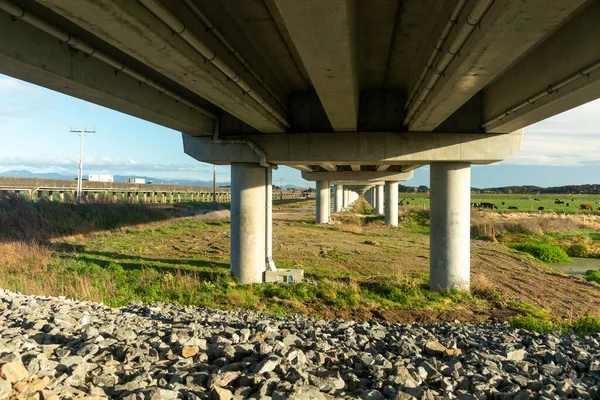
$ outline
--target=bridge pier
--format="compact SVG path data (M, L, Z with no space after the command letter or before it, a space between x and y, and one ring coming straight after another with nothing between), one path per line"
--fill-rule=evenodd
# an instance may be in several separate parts
M392 226L398 226L398 181L385 181L385 224Z
M62 192L59 192L59 200L62 202L64 202L65 198L64 191L60 191Z
M330 202L330 181L317 181L316 184L316 224L324 224L329 222Z
M335 195L334 208L334 212L339 212L342 210L343 206L343 202L344 192L343 185L339 184L338 183L335 187Z
M430 170L430 188L431 192L430 221L430 288L435 291L447 288L470 290L470 163L452 162L431 163Z
M266 270L266 224L272 221L266 221L267 189L267 169L255 163L231 163L231 218L230 233L231 253L230 258L232 275L244 284L263 282L263 275Z
M379 215L384 214L384 185L377 185L374 189L376 193L376 214Z
M344 187L343 202L343 207L344 209L348 208L349 204L349 190L345 188Z

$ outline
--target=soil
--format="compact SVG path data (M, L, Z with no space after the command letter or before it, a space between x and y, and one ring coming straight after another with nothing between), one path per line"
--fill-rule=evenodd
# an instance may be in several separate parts
M471 241L471 280L474 287L496 289L504 298L489 309L478 307L442 311L434 310L398 310L357 308L349 309L330 308L320 303L294 303L297 312L317 317L368 320L373 319L392 322L408 323L412 322L429 323L440 321L483 322L508 320L519 312L508 302L526 302L545 309L556 319L575 318L588 313L595 315L600 312L600 284L586 282L583 278L563 275L521 253L512 250L501 244L475 240ZM400 282L410 278L412 273L427 274L429 270L429 235L422 232L391 228L375 223L365 226L346 224L320 226L313 224L314 208L303 207L274 210L273 249L275 262L286 268L303 268L309 277L320 275L335 278L351 278L358 281L380 281ZM229 260L229 225L216 225L210 229L197 231L191 228L168 237L157 235L136 237L136 251L130 247L116 250L120 253L139 258L154 258L157 253L166 260L188 260L193 265L196 257L203 257L222 264L221 273L226 273ZM170 222L162 222L151 225L166 226Z

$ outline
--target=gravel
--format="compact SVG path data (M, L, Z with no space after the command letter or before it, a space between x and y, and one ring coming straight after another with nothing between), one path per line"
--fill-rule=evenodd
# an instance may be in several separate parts
M37 399L85 398L90 399L122 398L127 399L332 399L494 399L567 398L600 399L600 335L594 334L583 337L559 334L539 334L510 328L507 324L469 325L442 323L427 325L404 325L370 322L316 320L299 316L275 317L249 312L233 312L158 303L147 305L139 303L116 309L99 304L52 297L27 296L0 290L0 398Z

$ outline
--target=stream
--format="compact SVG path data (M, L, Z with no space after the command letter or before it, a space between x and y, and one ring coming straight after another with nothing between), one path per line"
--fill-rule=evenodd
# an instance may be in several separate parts
M583 276L587 270L600 270L600 259L590 258L578 258L572 257L572 262L568 263L562 263L552 264L551 266L555 269L566 274L573 275L579 275Z

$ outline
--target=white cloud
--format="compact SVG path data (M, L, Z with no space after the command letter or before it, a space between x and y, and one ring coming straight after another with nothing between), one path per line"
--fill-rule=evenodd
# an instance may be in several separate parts
M97 172L116 174L128 174L147 175L154 174L178 176L182 179L206 179L212 176L212 166L207 164L197 162L188 164L184 163L175 164L143 163L130 159L88 156L84 158L84 173ZM78 157L57 157L51 156L47 157L31 156L11 156L7 157L0 157L0 171L4 172L12 170L27 170L35 172L76 173L78 166Z
M596 100L525 128L521 152L505 160L502 164L535 165L560 166L585 166L600 165L600 100Z

